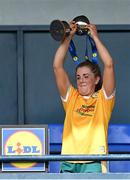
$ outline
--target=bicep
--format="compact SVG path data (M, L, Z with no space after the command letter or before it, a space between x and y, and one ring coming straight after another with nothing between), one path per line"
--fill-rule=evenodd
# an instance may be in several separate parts
M66 95L68 89L70 85L70 83L68 75L64 69L62 68L57 68L59 69L54 69L55 79L56 77L56 82L60 95L64 98Z
M113 66L106 67L104 68L103 79L103 87L106 93L106 94L108 97L111 96L112 92L113 93L115 89L115 77L114 66L112 65Z

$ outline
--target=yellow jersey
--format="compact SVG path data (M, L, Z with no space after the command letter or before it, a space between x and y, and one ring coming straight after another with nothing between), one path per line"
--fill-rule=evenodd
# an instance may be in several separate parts
M68 95L67 99L62 101L66 115L65 119L64 126L62 141L62 154L84 155L85 154L107 154L108 150L107 140L108 126L111 115L114 105L115 100L115 96L113 94L112 96L108 98L105 96L105 92L103 88L89 97L85 97L80 95L78 91L73 87L71 85ZM76 163L80 163L77 161L73 162ZM84 163L84 161L81 162Z

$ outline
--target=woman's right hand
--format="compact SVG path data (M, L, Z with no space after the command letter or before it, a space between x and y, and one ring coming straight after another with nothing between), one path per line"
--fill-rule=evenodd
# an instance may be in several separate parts
M70 35L72 35L72 37L75 33L77 29L77 23L76 25L75 21L71 21L69 24L71 29Z
M65 39L67 39L71 40L73 37L77 29L77 25L76 25L75 21L71 21L69 24L71 30L70 31L69 37L68 35Z

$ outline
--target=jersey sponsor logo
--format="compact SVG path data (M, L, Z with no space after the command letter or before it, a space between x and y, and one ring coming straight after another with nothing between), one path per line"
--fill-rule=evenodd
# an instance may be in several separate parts
M95 105L89 105L91 106L83 105L81 107L76 110L76 112L82 116L93 116L94 108L95 110Z

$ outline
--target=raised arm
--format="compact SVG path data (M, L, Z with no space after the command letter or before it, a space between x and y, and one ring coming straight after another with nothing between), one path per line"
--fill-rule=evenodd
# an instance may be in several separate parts
M70 25L72 30L68 38L67 36L63 42L62 42L57 50L54 58L53 67L56 80L57 86L59 90L60 94L64 99L66 96L67 91L70 85L70 84L69 78L64 68L64 63L65 59L69 46L71 40L73 36L76 31L76 27L75 23L71 22L73 23L70 23Z
M115 89L115 76L114 69L113 60L110 54L107 49L103 44L100 39L98 35L97 30L95 25L90 24L86 27L90 30L91 34L92 37L95 42L98 52L104 65L103 80L103 87L105 91L107 96L109 97L111 94L112 96L112 94Z

